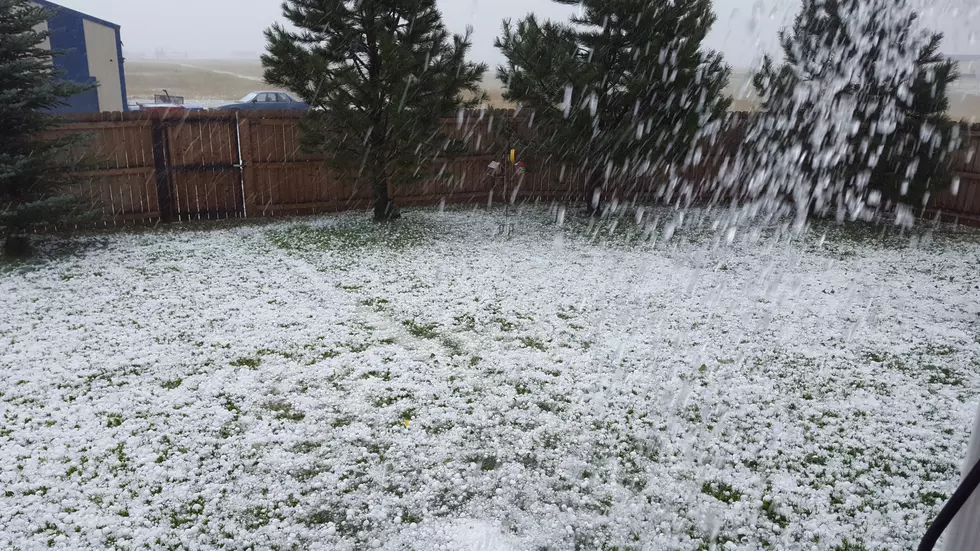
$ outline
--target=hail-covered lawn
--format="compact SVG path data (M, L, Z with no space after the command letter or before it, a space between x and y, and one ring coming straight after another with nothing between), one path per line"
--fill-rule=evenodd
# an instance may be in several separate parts
M638 227L634 213L596 223L569 213L560 229L548 208L528 208L502 227L504 211L411 211L393 226L373 226L360 214L230 228L123 233L79 238L77 250L37 263L0 267L0 549L335 549L670 550L745 549L896 550L912 548L956 484L980 387L980 240L971 235L818 225L796 239L777 226L726 231L698 213L648 212Z

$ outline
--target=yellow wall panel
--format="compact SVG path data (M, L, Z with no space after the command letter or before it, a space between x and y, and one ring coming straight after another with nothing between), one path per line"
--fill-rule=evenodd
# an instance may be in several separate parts
M123 111L123 103L116 36L116 30L88 20L84 20L84 27L89 69L89 74L97 79L99 84L98 92L100 111Z

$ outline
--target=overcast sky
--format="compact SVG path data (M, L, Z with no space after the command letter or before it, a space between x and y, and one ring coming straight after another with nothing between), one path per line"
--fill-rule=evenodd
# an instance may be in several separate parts
M160 48L170 52L181 52L197 58L222 58L249 53L258 55L264 48L263 30L281 16L280 0L101 0L54 0L60 4L121 25L123 39L128 57L151 56ZM778 30L789 22L799 5L799 0L715 0L714 6L718 20L707 42L709 47L723 51L729 63L737 67L751 67L762 53L774 47ZM565 18L576 9L558 5L550 0L437 0L447 24L453 31L462 32L468 24L475 28L473 55L477 60L495 64L501 59L492 44L504 17L519 18L532 11L544 17ZM944 50L950 54L980 54L973 29L979 27L978 0L920 0L930 7L924 15L926 22L947 34Z

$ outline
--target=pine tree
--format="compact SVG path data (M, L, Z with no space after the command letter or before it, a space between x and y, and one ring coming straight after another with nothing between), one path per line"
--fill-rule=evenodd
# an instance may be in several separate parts
M333 166L357 175L359 181L367 181L373 189L375 220L392 218L398 210L389 197L389 184L408 182L427 169L433 157L443 154L447 142L439 133L441 118L460 109L477 105L483 98L479 86L487 66L466 62L471 45L469 35L452 35L446 30L434 0L289 0L283 4L285 18L298 30L293 31L277 24L267 30L268 53L262 57L267 82L287 88L303 98L312 108L304 125L307 148L326 155Z
M0 229L4 237L4 253L9 256L24 256L30 253L29 233L33 225L42 222L56 225L78 211L76 201L62 191L71 181L66 153L74 139L41 140L40 135L58 123L58 119L47 112L86 88L60 79L52 64L52 52L41 47L49 34L35 29L50 17L50 12L26 0L0 0Z
M876 192L891 200L920 206L928 200L929 192L949 186L951 153L957 145L953 128L946 115L949 107L948 88L959 77L954 63L940 55L943 34L920 31L917 26L918 17L906 0L805 0L790 31L780 32L780 42L786 59L779 67L767 56L753 82L767 112L790 122L775 126L766 139L800 145L803 169L814 188L834 187L839 204L846 193L863 196ZM834 163L818 162L832 137L825 130L827 121L805 120L804 113L812 109L817 95L829 96L835 108L833 115L844 122L850 135ZM826 198L818 198L816 208L828 207ZM821 142L812 139L813 135L826 135Z
M508 62L497 69L498 78L505 84L505 98L533 111L538 134L552 157L581 169L593 183L662 170L692 160L698 138L711 132L731 103L723 93L731 73L719 53L703 50L701 44L715 20L709 0L554 0L559 3L581 5L581 15L565 23L538 20L533 14L515 24L506 19L496 45Z

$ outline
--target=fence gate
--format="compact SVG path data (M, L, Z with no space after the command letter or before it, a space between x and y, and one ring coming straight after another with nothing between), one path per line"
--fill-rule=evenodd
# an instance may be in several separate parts
M225 113L217 115L211 113L201 114L189 113L185 118L173 120L167 119L153 120L153 138L161 219L165 222L174 221L205 220L240 218L245 216L243 188L243 168L238 131L237 115Z

